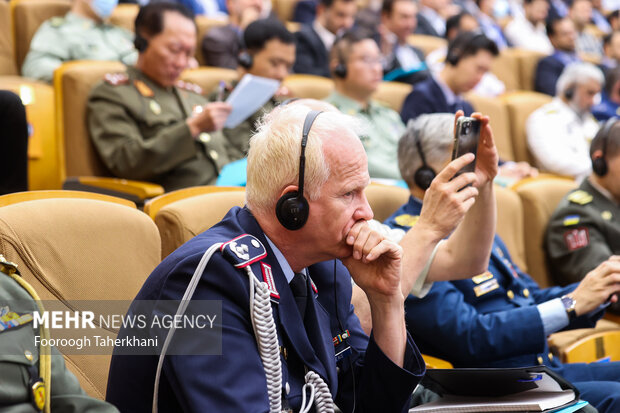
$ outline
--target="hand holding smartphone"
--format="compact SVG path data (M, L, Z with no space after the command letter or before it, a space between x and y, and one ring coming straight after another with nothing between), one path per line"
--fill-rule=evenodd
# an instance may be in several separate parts
M453 160L469 152L473 153L476 157L480 135L480 121L472 117L460 116L457 120L454 137L452 156L451 160ZM464 167L455 174L454 177L458 176L463 173L475 171L476 159Z

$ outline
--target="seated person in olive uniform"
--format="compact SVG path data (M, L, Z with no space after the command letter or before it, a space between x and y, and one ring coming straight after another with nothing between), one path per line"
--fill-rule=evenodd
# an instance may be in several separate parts
M136 46L140 53L135 67L129 67L125 73L108 74L103 82L96 85L89 96L87 118L90 135L101 158L112 174L120 178L150 181L161 185L168 191L191 186L213 184L223 166L229 161L226 148L227 143L221 135L207 133L220 129L231 110L230 105L221 102L207 103L198 86L179 81L179 77L194 54L196 39L196 27L191 13L181 5L169 3L155 3L142 7L136 19Z
M24 413L35 412L75 412L118 413L117 409L110 404L90 397L82 390L76 377L66 367L63 357L55 347L35 346L35 336L41 336L43 327L34 328L32 312L39 311L37 295L33 288L20 277L15 264L8 262L0 254L0 370L2 378L0 382L0 410L7 413L14 412Z
M457 367L519 367L544 364L573 383L580 391L582 399L591 403L601 412L620 412L620 362L581 364L563 364L549 353L546 336L561 329L591 327L602 314L601 307L611 295L620 291L620 257L613 257L586 275L580 284L542 289L513 263L503 241L496 235L493 245L487 271L470 279L436 282L424 298L407 297L405 304L407 327L422 352L448 360ZM450 159L453 136L453 116L446 114L422 115L410 125L399 142L398 154L400 170L411 191L410 200L386 221L389 226L406 230L415 224L422 208L422 199L435 171L439 171Z
M274 18L258 19L248 25L245 30L243 36L246 49L240 55L238 61L238 71L241 77L246 74L272 79L282 82L286 76L290 73L295 61L295 42L293 36L280 21ZM276 96L286 97L287 91L282 87L278 92L253 114L234 128L224 128L219 134L223 134L229 143L228 150L228 155L231 161L242 158L247 155L250 137L255 131L255 124L263 115L271 111L278 103ZM224 101L235 87L238 82L233 82L226 89L223 95ZM210 100L216 100L219 93L215 92L210 96Z
M561 285L580 281L583 276L613 255L620 255L620 125L617 118L611 118L599 131L591 143L590 151L593 173L582 182L577 190L571 192L563 199L550 219L546 234L545 245L549 268L554 280ZM611 308L614 313L620 314L620 305L616 302Z
M137 53L132 44L133 34L122 28L108 24L106 21L117 4L117 0L74 0L71 9L64 17L54 17L42 24L39 28L31 41L30 48L22 67L22 76L52 82L54 70L64 62L75 60L117 60L127 64L134 64L137 58Z

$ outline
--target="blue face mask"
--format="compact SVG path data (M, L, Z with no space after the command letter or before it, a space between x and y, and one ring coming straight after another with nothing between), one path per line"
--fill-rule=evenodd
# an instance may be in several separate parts
M118 3L118 0L92 0L91 7L94 12L102 19L105 19L109 17L114 9Z

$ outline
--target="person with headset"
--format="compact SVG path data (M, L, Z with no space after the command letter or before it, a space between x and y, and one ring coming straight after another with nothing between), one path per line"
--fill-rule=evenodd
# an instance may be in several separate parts
M592 327L603 314L602 307L612 294L620 293L620 256L606 257L605 262L586 274L582 282L564 287L540 288L532 278L517 267L500 237L495 234L487 270L481 273L472 273L468 279L435 282L428 293L420 299L410 295L404 304L408 329L423 353L449 360L455 367L521 367L544 364L570 381L579 389L582 399L590 402L601 412L620 412L620 362L583 364L563 364L549 352L546 336L561 329ZM384 222L390 226L406 230L417 225L417 219L426 207L429 180L426 175L432 176L450 160L453 138L454 115L448 114L426 114L411 122L399 142L398 153L400 170L411 191L410 200ZM480 248L474 242L470 248ZM610 300L618 301L616 296Z
M603 74L597 67L589 63L575 63L567 66L558 80L556 97L549 103L539 108L528 117L526 124L527 141L528 147L536 161L538 167L543 171L574 177L578 181L589 175L591 171L591 163L588 153L590 142L598 130L598 124L590 111L593 104L603 85Z
M135 22L136 35L135 44L140 54L135 67L127 67L126 72L107 74L102 82L96 85L90 93L87 106L87 125L92 140L103 162L113 175L121 178L151 181L161 185L168 191L191 186L213 184L223 166L233 159L228 158L228 143L222 135L213 132L221 129L231 109L231 105L221 102L208 103L198 86L178 79L193 57L196 40L196 28L191 12L179 4L158 2L141 7Z
M591 110L594 117L599 121L603 122L615 117L620 116L620 66L607 70L605 74L605 84L601 93L601 101L593 105ZM620 45L620 32L613 32L616 33Z
M472 105L462 97L463 94L473 89L490 69L494 58L500 53L494 42L481 33L467 32L460 35L449 43L445 65L439 73L434 74L425 80L416 84L412 92L406 97L401 110L401 118L405 123L410 119L414 119L418 116L425 113L455 112L462 109L467 117L474 111Z
M238 66L239 80L246 74L272 79L281 82L291 72L295 59L295 42L293 36L280 21L275 18L257 19L248 25L244 31L243 36L245 48L238 56ZM241 159L247 155L249 140L255 130L256 123L263 115L270 112L279 102L281 98L287 98L289 93L285 87L281 87L263 106L234 128L223 128L217 135L223 135L228 143L228 155L231 160ZM209 96L209 100L214 101L221 99L226 100L239 81L234 81L225 88L221 94L219 88Z
M620 255L620 168L620 125L617 118L611 118L601 128L590 145L590 157L592 164L592 174L581 182L580 187L566 195L550 218L545 237L545 248L550 272L555 282L561 285L580 281L583 276L613 255ZM616 314L620 314L620 304L616 303L609 308Z
M343 412L366 411L407 412L410 396L424 373L425 363L405 329L400 281L402 249L366 225L373 215L363 192L369 181L365 153L357 133L357 121L337 111L316 112L300 102L284 106L266 116L250 142L245 208L233 207L221 222L183 245L165 259L148 278L135 300L170 299L216 300L222 303L222 320L214 322L222 329L221 355L124 356L113 354L106 398L123 411L144 412L154 407L167 411L203 412L300 411L334 412L334 401ZM351 306L351 278L367 294L375 327L369 338L365 335ZM127 328L120 330L119 337L127 336ZM462 159L455 167L462 167L467 161Z
M123 28L108 23L107 21L118 1L114 0L73 0L70 11L64 16L53 17L45 22L39 27L31 41L29 50L23 63L21 72L23 76L52 83L54 70L59 67L62 63L75 60L105 60L120 61L128 65L135 64L137 57L137 53L132 44L132 34Z

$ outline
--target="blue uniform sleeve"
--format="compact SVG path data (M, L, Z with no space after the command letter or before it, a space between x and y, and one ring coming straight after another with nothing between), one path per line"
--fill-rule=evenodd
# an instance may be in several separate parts
M544 93L551 96L555 96L555 89L557 80L557 76L552 66L552 59L542 58L539 62L536 69L535 82L535 90L539 92Z

